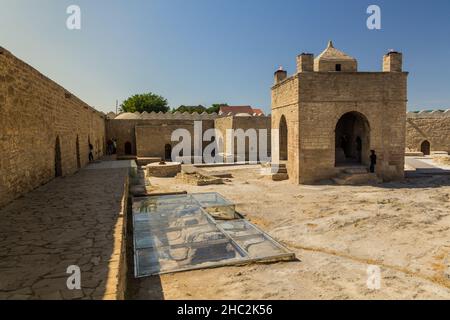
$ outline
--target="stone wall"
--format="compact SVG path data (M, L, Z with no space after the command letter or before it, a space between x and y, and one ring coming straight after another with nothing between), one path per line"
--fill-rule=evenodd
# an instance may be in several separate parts
M119 156L125 155L125 144L130 143L132 152L131 155L139 157L155 157L166 158L166 145L170 145L172 149L179 143L171 141L172 133L178 129L186 129L191 135L191 155L194 155L194 123L201 123L201 134L204 135L205 131L215 128L222 133L224 141L222 142L225 149L226 129L242 129L245 131L251 128L256 129L259 135L259 129L267 129L268 133L268 152L270 156L271 145L270 140L271 118L263 116L255 116L243 117L235 116L199 115L195 115L190 118L185 115L171 114L173 115L156 114L151 117L147 115L137 114L122 114L115 118L107 120L106 128L107 134L107 139L117 139L117 152ZM212 142L210 141L202 141L202 150ZM246 153L248 156L248 149Z
M300 142L299 131L299 85L298 76L294 76L274 86L272 90L272 128L279 131L273 131L273 134L281 132L280 128L280 124L283 118L285 119L287 126L287 162L286 167L291 181L295 183L299 183L299 165L300 153L299 146ZM276 151L273 144L272 149L272 158L274 158ZM282 140L279 133L277 137L273 136L272 139Z
M424 111L416 113L410 111L407 115L406 130L406 148L410 151L421 151L421 146L424 141L430 142L431 151L445 151L450 152L450 110L445 111L436 111L430 112Z
M125 143L131 143L131 154L136 156L137 152L136 149L136 145L135 126L138 124L143 124L146 122L143 120L131 120L125 119L121 120L112 120L106 120L106 140L112 139L116 139L117 145L117 155L121 156L125 155Z
M184 156L194 156L194 121L184 120L152 120L152 121L136 123L135 131L136 139L137 157L161 157L162 159L166 158L166 145L170 145L171 149L179 143L178 141L171 141L173 131L180 129L189 131L191 139L191 154L184 154ZM214 120L207 120L205 121L196 121L201 135L200 139L202 139L203 135L206 130L214 128ZM201 141L202 151L210 142L205 142Z
M57 175L70 175L88 163L89 140L94 147L94 155L96 159L104 153L105 127L105 116L97 111L39 72L4 49L0 47L0 151L0 206L41 185L53 179Z
M345 114L351 112L357 112L367 119L369 126L369 149L375 150L377 154L377 174L385 180L402 179L404 170L405 125L406 111L406 73L359 72L357 73L324 73L302 74L300 78L300 141L301 159L300 174L302 181L307 182L333 177L336 173L335 164L335 129L340 118ZM363 156L363 161L368 167L368 149Z
M256 117L252 116L229 116L221 118L215 120L215 128L219 131L223 139L222 144L224 153L229 154L233 154L237 156L236 160L247 161L254 159L261 160L259 157L260 144L263 143L261 134L264 134L259 130L266 130L267 136L266 152L263 156L271 156L271 117L261 116ZM245 148L242 154L239 152L237 144L238 139L237 136L239 134L238 130L242 130L240 133L245 135ZM253 149L250 148L249 138L251 135L249 129L255 129L256 136L255 145ZM232 129L235 135L233 144L228 142L227 130L229 130Z

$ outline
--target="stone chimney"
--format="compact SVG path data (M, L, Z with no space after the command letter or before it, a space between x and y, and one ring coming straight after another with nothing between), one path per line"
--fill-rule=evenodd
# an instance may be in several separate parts
M390 52L383 56L383 72L402 72L402 53L391 50Z
M298 73L305 72L313 72L314 70L314 55L309 53L303 53L297 56L297 71Z
M281 82L287 78L287 71L283 70L283 69L281 66L274 74L274 84L277 84Z

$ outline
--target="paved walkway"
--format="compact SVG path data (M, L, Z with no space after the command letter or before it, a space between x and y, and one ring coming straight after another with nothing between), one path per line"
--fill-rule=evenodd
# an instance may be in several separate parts
M418 175L446 175L450 174L450 171L431 164L427 162L422 160L421 158L413 157L406 157L405 160L406 164L411 167L415 169L415 172L409 172L410 177L411 176Z
M120 295L120 276L124 237L123 229L124 193L126 186L128 173L127 164L103 162L87 168L72 176L57 179L18 199L0 210L0 299L117 299ZM69 290L66 283L69 276L66 272L70 265L80 266L81 272L81 290Z

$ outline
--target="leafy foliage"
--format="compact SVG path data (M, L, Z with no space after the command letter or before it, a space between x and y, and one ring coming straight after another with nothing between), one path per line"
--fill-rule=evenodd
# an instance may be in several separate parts
M166 99L162 96L151 93L145 93L143 94L137 94L130 97L122 103L121 108L121 112L128 112L132 113L137 112L141 113L145 111L149 113L152 112L168 112L169 110L168 103Z
M207 108L201 105L195 106L187 106L183 105L171 111L174 112L178 112L176 111L183 113L185 112L192 113L196 112L200 114L204 112L206 112L210 114L216 112L214 113L219 113L219 110L221 106L227 106L227 104L213 104L211 107Z

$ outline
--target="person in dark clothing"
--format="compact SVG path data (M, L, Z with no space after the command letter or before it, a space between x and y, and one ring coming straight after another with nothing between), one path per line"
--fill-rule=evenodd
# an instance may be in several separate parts
M371 173L375 173L375 168L377 160L377 157L374 150L371 150L370 161L370 171Z
M356 139L356 143L357 159L358 163L361 163L362 161L362 141L360 137L357 137Z
M90 162L94 161L93 150L93 145L91 144L89 144L89 162Z
M113 143L111 139L110 138L107 142L107 155L112 155L113 153Z

